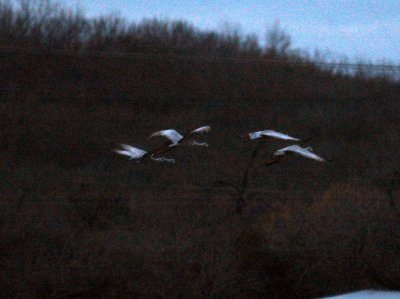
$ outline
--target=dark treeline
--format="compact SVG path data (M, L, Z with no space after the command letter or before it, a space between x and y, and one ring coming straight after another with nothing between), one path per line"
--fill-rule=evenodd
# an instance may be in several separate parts
M220 32L199 30L187 22L183 21L173 21L158 19L146 19L138 23L130 22L116 15L94 18L88 18L78 9L69 9L49 1L36 1L22 0L11 2L1 2L0 7L0 40L3 46L41 47L51 49L58 49L78 51L102 51L107 50L129 52L175 53L180 54L222 56L228 55L233 57L242 56L260 57L265 54L274 55L283 55L290 46L290 38L280 28L277 23L266 36L267 46L261 47L255 35L242 35L238 29L228 25Z
M3 50L29 49L35 51L62 50L71 53L99 53L108 54L139 53L155 55L165 55L170 54L186 56L194 56L206 58L241 59L274 59L279 63L285 62L307 64L311 63L316 64L331 72L356 75L364 77L379 76L388 78L395 76L398 80L399 68L388 65L377 67L363 61L349 65L349 60L344 58L329 60L334 64L324 64L329 58L330 54L324 54L317 51L313 57L301 50L291 48L291 38L280 26L278 21L266 29L264 43L260 44L256 34L242 34L239 27L226 22L219 31L209 30L201 30L183 20L173 21L166 19L145 19L139 22L128 21L116 14L93 18L87 17L79 8L71 9L58 4L50 0L3 0L0 4L0 44Z
M0 297L111 298L310 298L360 288L400 288L399 183L400 121L400 86L393 78L359 73L353 76L319 68L312 60L298 54L290 48L290 37L276 25L266 31L266 46L262 47L254 36L244 36L232 29L220 32L202 31L185 22L153 19L134 23L112 16L90 19L78 10L71 10L47 1L0 1L0 180ZM266 169L264 164L271 151L289 144L282 142L265 142L254 162L245 196L246 204L243 215L235 215L235 193L228 184L238 185L257 143L243 143L237 135L261 129L275 129L309 141L300 143L330 161L325 164L293 157ZM214 130L206 137L209 148L178 148L166 155L177 160L176 164L151 163L135 164L112 152L122 142L148 150L160 144L161 140L146 138L154 131L170 127L184 132L202 125L210 125Z

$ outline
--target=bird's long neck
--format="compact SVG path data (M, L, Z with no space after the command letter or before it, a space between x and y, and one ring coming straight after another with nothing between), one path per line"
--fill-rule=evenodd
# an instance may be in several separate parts
M266 166L268 167L275 164L279 163L284 157L286 155L280 155L276 156L272 156L272 158L270 158L270 159L266 161Z
M161 146L147 153L146 156L158 156L170 150L171 148L171 144L170 142L166 142Z

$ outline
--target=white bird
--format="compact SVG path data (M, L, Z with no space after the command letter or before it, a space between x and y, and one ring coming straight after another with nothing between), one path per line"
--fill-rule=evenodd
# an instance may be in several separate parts
M299 141L300 141L300 139L293 137L290 136L286 134L274 131L275 130L261 130L263 131L259 131L248 133L250 134L245 135L249 140L253 140L261 138L272 138L284 140Z
M313 151L311 147L304 148L297 145L292 145L278 150L273 153L273 155L278 157L281 156L281 157L289 153L294 153L302 156L308 158L316 160L320 162L325 162L325 159L324 159L317 155L312 152Z
M160 136L167 138L169 141L168 146L171 147L178 146L176 145L183 144L201 146L208 146L208 144L204 142L205 143L200 143L194 140L190 140L190 138L197 134L204 134L210 132L211 128L210 126L203 126L182 135L182 134L173 129L168 129L155 132L150 135L149 138Z
M121 144L121 148L122 146L123 150L114 150L116 153L130 157L130 160L138 160L144 157L147 153L147 151L141 149L125 144Z
M201 127L200 127L190 132L189 131L189 135L193 134L204 133L209 133L211 131L211 127L209 126L203 126Z
M363 291L359 291L330 297L324 297L319 299L362 299L366 298L373 299L396 299L394 298L400 299L400 292L394 291L387 291L367 290L361 290Z
M152 133L149 137L150 138L161 136L166 138L170 140L170 144L169 145L170 147L178 145L178 144L184 137L184 136L180 134L180 133L173 129L165 129L167 130L163 130Z
M134 160L138 163L140 163L144 158L148 157L153 160L162 162L166 162L175 163L175 160L157 156L155 155L161 153L160 149L157 149L150 152L125 144L121 144L122 149L124 150L114 150L116 153L130 157L130 160Z

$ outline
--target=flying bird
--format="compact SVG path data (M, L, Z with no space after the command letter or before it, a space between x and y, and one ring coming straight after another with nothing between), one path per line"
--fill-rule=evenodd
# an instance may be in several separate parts
M114 150L116 153L130 157L130 160L139 160L143 158L148 152L144 150L138 148L125 144L121 144L121 148L122 146L123 150L117 150L119 149Z
M151 138L161 136L167 138L168 140L169 141L165 144L169 147L174 147L181 144L187 145L204 146L208 147L207 146L209 145L205 142L198 142L192 139L196 134L205 134L211 131L211 127L209 126L204 126L196 129L192 131L190 131L182 135L180 133L173 129L169 129L158 131L153 133L148 137Z
M148 138L149 139L155 137L161 136L166 138L169 140L168 145L168 146L172 147L178 145L184 138L184 136L180 134L180 133L173 129L165 129L167 130L163 130L152 133Z
M121 144L122 150L118 149L114 150L116 153L130 157L130 160L135 160L136 164L142 162L145 158L149 158L155 161L175 163L175 160L159 156L157 156L163 152L160 147L150 152L125 144Z
M300 141L300 139L292 137L286 134L274 131L275 130L261 130L263 131L258 131L249 133L243 136L245 139L252 140L263 138L273 138L282 140L299 141Z
M296 154L304 157L307 158L316 160L320 162L324 162L327 161L314 153L311 147L304 148L300 146L296 145L293 145L277 150L271 154L274 157L266 162L267 166L280 162L285 156L292 154Z
M292 145L278 150L273 153L274 156L281 156L290 153L294 153L302 156L308 158L316 160L321 162L325 162L325 160L314 153L313 154L313 149L310 147L304 148L300 146L296 145Z

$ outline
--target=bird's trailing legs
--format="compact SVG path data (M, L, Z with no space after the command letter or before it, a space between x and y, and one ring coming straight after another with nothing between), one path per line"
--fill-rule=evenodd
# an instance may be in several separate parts
M207 147L210 145L206 142L198 142L194 140L193 140L189 142L188 145L193 146L200 146Z
M152 155L151 154L151 159L155 161L162 162L164 162L175 163L175 159L168 158L162 157L156 157Z

